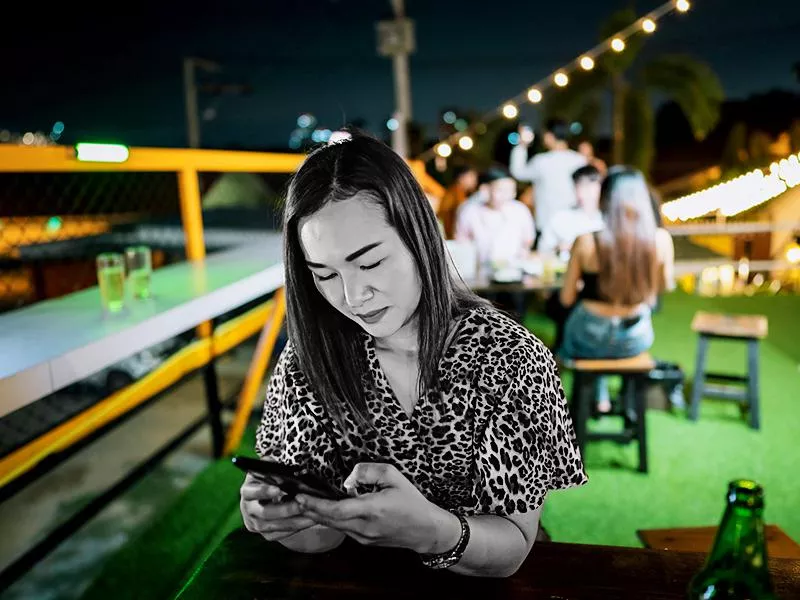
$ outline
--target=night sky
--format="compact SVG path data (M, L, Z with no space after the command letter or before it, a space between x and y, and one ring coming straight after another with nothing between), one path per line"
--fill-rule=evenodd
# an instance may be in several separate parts
M49 131L57 119L67 124L62 141L69 144L82 139L113 139L133 145L181 146L186 142L181 59L188 54L220 61L226 69L207 81L251 84L253 91L249 96L201 97L200 109L213 108L217 117L201 124L205 147L284 147L300 113L311 112L329 129L362 117L370 128L379 129L393 109L391 60L376 56L374 22L390 16L389 0L274 0L218 2L208 10L185 0L148 1L120 6L129 11L113 17L111 4L104 13L74 9L75 3L52 9L38 3L14 3L19 16L4 25L0 98L0 129ZM598 42L598 26L613 9L630 5L630 0L503 1L469 0L406 0L408 15L416 21L417 51L410 61L415 119L433 125L441 108L452 105L487 111ZM777 88L800 91L791 66L800 59L800 0L696 0L687 15L674 13L663 19L642 55L685 52L712 65L721 78L728 97L737 98ZM634 4L640 14L661 4L660 0L638 1Z

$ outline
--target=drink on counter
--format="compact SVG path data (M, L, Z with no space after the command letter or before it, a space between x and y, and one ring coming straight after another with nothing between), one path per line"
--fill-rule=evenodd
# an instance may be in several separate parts
M109 312L117 312L123 308L125 295L125 269L123 256L118 253L103 253L98 256L96 261L98 282L101 299L101 303L104 309Z
M128 278L129 284L133 297L142 299L150 297L151 293L151 284L152 262L150 249L146 246L139 246L127 248L125 253L128 272Z
M688 597L692 600L728 600L739 599L762 600L775 600L768 565L763 516L764 503L762 487L753 481L737 480L729 484L726 508L711 551L704 567L690 582Z

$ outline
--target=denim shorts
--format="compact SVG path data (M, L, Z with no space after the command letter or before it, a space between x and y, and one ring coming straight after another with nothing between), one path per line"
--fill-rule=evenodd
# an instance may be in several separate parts
M565 324L563 342L557 353L562 360L582 358L588 359L621 358L635 356L649 349L653 345L654 337L650 308L644 306L638 314L632 317L605 317L592 313L584 306L583 302L579 302L571 312Z

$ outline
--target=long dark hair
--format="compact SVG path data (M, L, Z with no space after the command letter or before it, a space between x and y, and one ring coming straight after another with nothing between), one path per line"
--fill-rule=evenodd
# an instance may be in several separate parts
M366 358L363 351L363 330L329 304L316 288L301 247L298 228L300 220L315 213L328 203L349 199L359 192L366 192L384 211L388 224L393 227L414 258L421 282L421 296L415 315L418 319L420 375L417 384L419 393L438 385L437 370L453 320L472 308L488 304L467 289L448 266L449 261L434 213L424 193L407 164L385 144L358 131L350 130L351 139L319 148L309 155L295 174L289 186L284 208L283 229L288 334L303 372L331 415L340 426L344 425L343 403L363 423L371 423L367 410L366 393L373 380L367 376Z
M610 169L602 184L599 206L605 220L605 229L598 236L597 256L599 269L598 280L598 290L602 299L613 303L631 306L652 299L659 291L659 268L655 243L657 226L651 194L642 173L630 167L617 166Z

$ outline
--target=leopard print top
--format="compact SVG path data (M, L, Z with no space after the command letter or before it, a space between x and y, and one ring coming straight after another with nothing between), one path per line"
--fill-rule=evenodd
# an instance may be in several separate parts
M580 486L587 480L553 355L536 337L511 319L491 308L480 306L465 315L439 366L440 388L423 394L409 417L395 397L377 358L373 338L364 333L364 349L375 389L368 396L368 408L376 428L369 430L345 412L348 429L342 432L325 410L301 370L290 342L282 352L268 385L262 422L258 430L256 448L261 458L307 467L339 488L358 462L392 463L431 501L444 508L467 515L482 514L508 515L537 509L549 490Z

